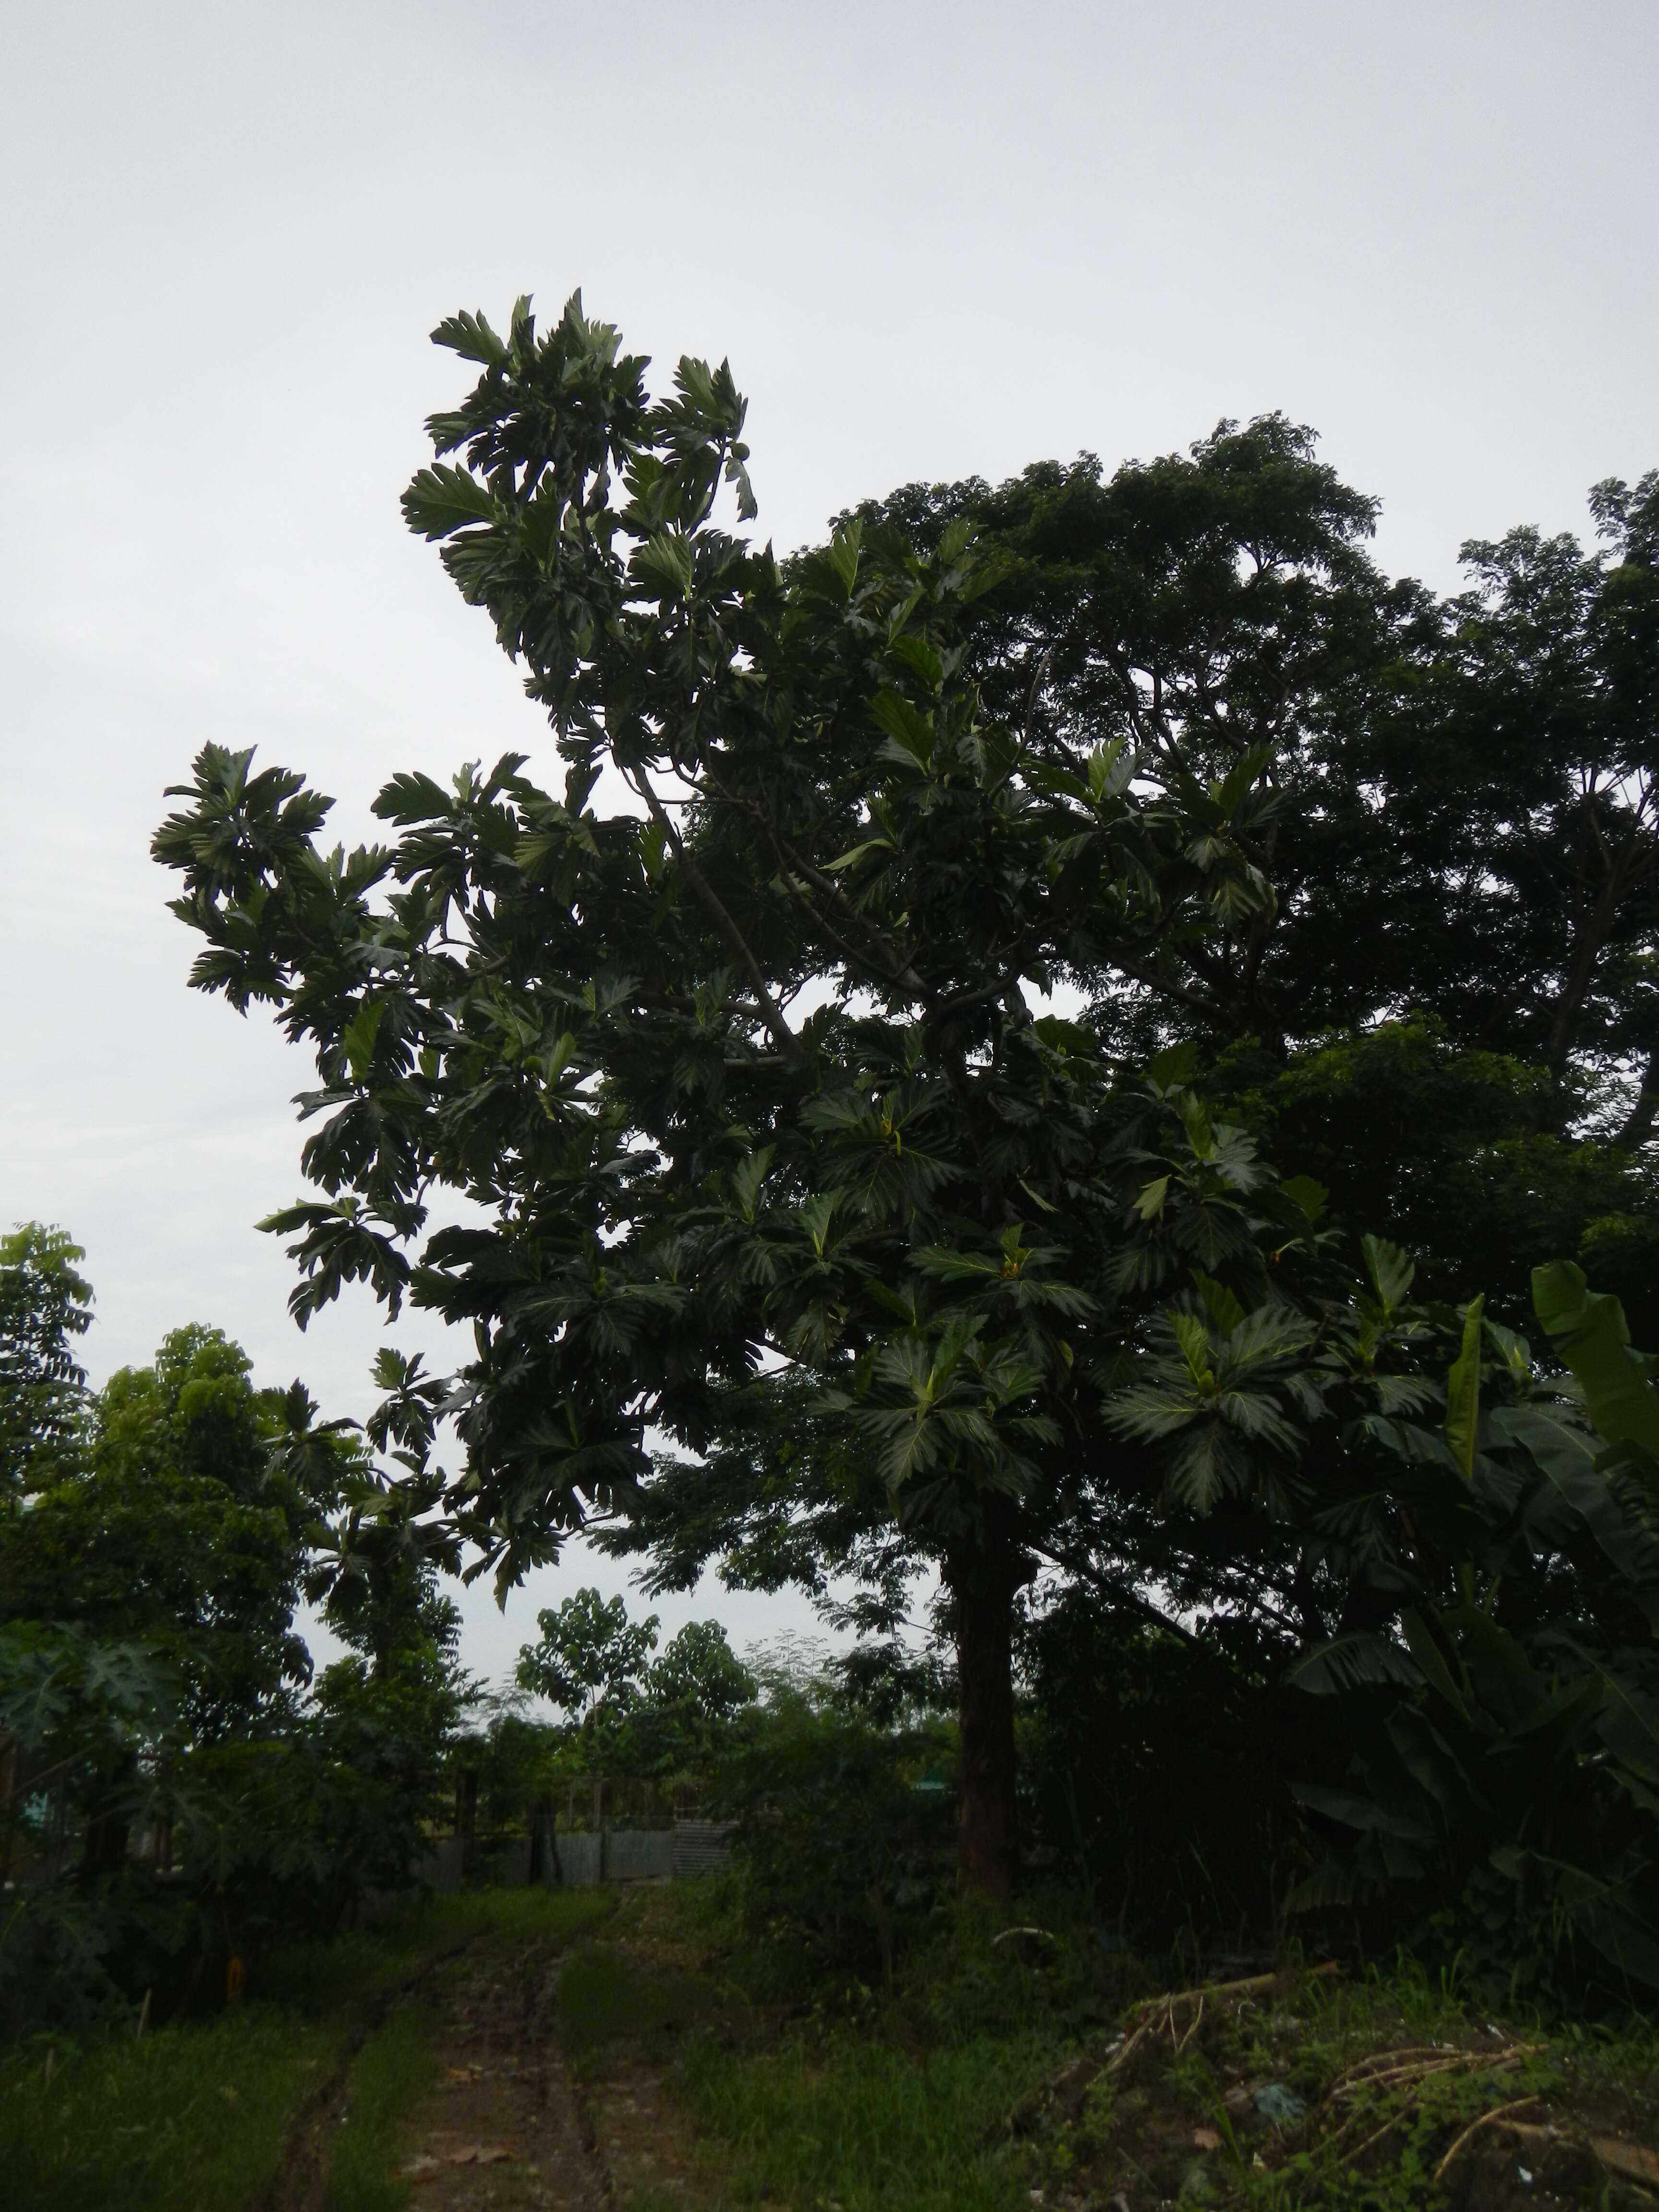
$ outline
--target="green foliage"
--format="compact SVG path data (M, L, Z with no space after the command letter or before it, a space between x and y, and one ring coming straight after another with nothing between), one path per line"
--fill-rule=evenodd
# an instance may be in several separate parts
M688 1622L655 1659L657 1617L631 1624L621 1596L606 1601L590 1586L538 1615L539 1641L521 1648L515 1676L522 1691L544 1697L571 1717L557 1740L561 1770L581 1774L704 1778L726 1741L731 1724L757 1697L757 1681L731 1650L723 1629L717 1621Z
M927 1926L929 1914L948 1887L952 1748L948 1733L938 1727L884 1729L843 1705L785 1696L761 1710L732 1744L718 1775L714 1803L736 1817L744 1920L757 1941L771 1953L775 1977L786 1985L847 1990L867 1983L890 1982L898 1960Z
M1659 1987L1659 1679L1650 1641L1659 1607L1659 1403L1615 1300L1588 1293L1581 1270L1565 1262L1535 1271L1537 1315L1576 1379L1588 1424L1534 1371L1525 1343L1482 1321L1480 1300L1468 1308L1448 1392L1444 1443L1407 1420L1370 1424L1395 1489L1443 1456L1457 1490L1432 1521L1419 1510L1396 1576L1397 1628L1351 1630L1298 1661L1295 1679L1341 1701L1363 1793L1305 1784L1298 1794L1314 1811L1359 1832L1358 1846L1308 1885L1310 1900L1388 1885L1414 1890L1442 1945L1467 1948L1482 1972L1514 1989L1566 1987L1589 1975Z
M657 1639L655 1615L641 1624L629 1624L625 1602L620 1596L605 1601L597 1589L586 1587L562 1602L558 1608L538 1613L539 1644L521 1648L516 1672L520 1688L544 1698L580 1723L596 1713L602 1705L623 1713L638 1698Z
M641 1963L620 1946L591 1942L575 1953L560 1973L560 2019L568 2047L579 2064L604 2043L623 2037L645 2041L683 2027L708 2008L714 1988L706 1977L692 1972L665 1970L660 1962Z
M988 2117L1010 2106L1030 2080L1034 2054L1027 2048L989 2039L929 2051L923 2059L886 2040L872 2043L849 2031L820 2042L792 2039L774 2053L731 2053L706 2040L690 2053L685 2073L693 2111L730 2148L736 2165L736 2187L754 2202L837 2203L851 2212L1013 2212L1029 2203L1029 2186L1009 2159L988 2152L983 2142Z
M1291 1796L1290 1777L1341 1768L1342 1737L1283 1684L1283 1670L1297 1650L1295 1635L1267 1623L1201 1615L1194 1627L1164 1624L1073 1588L1033 1614L1022 1634L1022 1670L1030 1701L1019 1740L1029 1833L1058 1864L1049 1874L1096 1925L1112 1954L1194 1960L1273 1944L1290 1887L1306 1869L1310 1853Z
M366 2041L351 2064L344 2111L334 2145L326 2212L396 2212L412 2194L409 2184L392 2178L405 2114L430 2081L434 2070L422 2014L412 2006L398 2010Z
M1085 1451L1134 1304L1177 1255L1212 1273L1254 1241L1240 1200L1262 1179L1246 1142L1171 1079L1151 1094L1123 1073L1112 1007L1130 986L1266 927L1277 744L1322 724L1349 631L1376 586L1358 547L1372 508L1312 460L1310 440L1275 419L1205 441L1189 461L1121 471L1101 510L1127 635L1104 698L1070 721L1034 710L1049 656L1021 635L997 671L977 651L1015 585L965 521L933 531L848 518L823 546L783 564L715 520L720 486L750 515L741 402L726 369L682 361L670 398L647 400L643 366L575 300L544 330L520 301L503 338L466 315L434 335L483 372L460 408L432 418L436 463L410 486L404 511L522 668L568 763L562 792L542 788L516 754L453 781L397 776L375 802L394 843L330 858L313 841L328 802L243 755L209 747L155 848L183 879L174 909L204 941L193 981L241 1006L262 1000L318 1061L304 1170L319 1190L267 1224L294 1239L301 1320L355 1279L471 1324L477 1349L453 1398L469 1466L447 1497L456 1526L507 1585L597 1516L618 1549L647 1551L665 1587L720 1554L740 1580L821 1586L827 1563L866 1582L890 1620L908 1578L937 1566L952 1588L974 1778L963 1862L973 1878L1003 1886L1012 1779L1006 1653L1010 1604L1035 1545L1112 1486L1108 1455ZM434 1187L465 1193L476 1224L422 1235ZM1062 979L1095 1004L1076 1022L1032 1009ZM609 767L637 805L601 816L588 803ZM1292 1234L1290 1203L1264 1189L1258 1210ZM648 1433L679 1448L653 1467Z
M76 1270L85 1253L62 1231L30 1223L0 1238L0 1510L10 1512L20 1501L45 1488L76 1451L84 1408L85 1376L74 1354L74 1341L90 1327L92 1290Z
M1523 1327L1529 1305L1528 1273L1539 1253L1628 1248L1620 1287L1629 1286L1644 1327L1659 1328L1644 1223L1656 1201L1652 1168L1595 1136L1605 1119L1604 1091L1586 1073L1554 1075L1515 1054L1473 1047L1437 1015L1423 1014L1310 1041L1280 1060L1252 1042L1229 1050L1215 1070L1214 1084L1275 1157L1296 1163L1327 1186L1333 1217L1352 1227L1380 1227L1419 1259L1421 1289L1431 1298L1462 1299L1473 1284L1488 1290L1498 1317Z
M664 398L577 295L549 328L517 301L503 334L465 313L434 336L480 372L404 501L552 721L567 775L546 789L515 753L452 779L397 775L374 802L390 842L346 854L318 842L330 804L292 774L209 746L155 842L202 947L192 980L240 1006L263 1001L317 1062L301 1162L312 1193L265 1225L291 1239L300 1321L356 1280L471 1326L473 1358L442 1381L388 1353L376 1443L397 1472L343 1471L344 1510L316 1584L390 1682L389 1622L428 1571L471 1551L502 1590L586 1528L665 1590L716 1561L736 1584L804 1587L867 1633L891 1632L930 1571L958 1660L963 1874L997 1894L1012 1878L1014 1777L1010 1626L1020 1591L1044 1574L1164 1636L1193 1615L1270 1741L1264 1654L1301 1647L1305 1679L1382 1700L1389 1747L1438 1700L1475 1813L1439 1822L1411 1864L1463 1897L1467 1860L1601 1942L1540 1842L1575 1774L1601 1760L1565 1863L1634 1899L1650 1781L1607 1717L1646 1697L1647 1480L1622 1429L1606 1462L1516 1334L1536 1255L1574 1251L1652 1302L1659 840L1650 738L1659 683L1659 474L1592 495L1601 550L1524 531L1464 549L1473 586L1452 601L1382 578L1363 550L1376 507L1317 461L1311 433L1271 416L1143 465L1039 465L1010 484L908 488L785 563L754 544L744 404L726 368L684 360ZM611 1765L708 1758L693 1722L740 1685L715 1654L683 1655L699 1687L655 1691L649 1635L586 1596L544 1621L524 1667ZM428 1231L437 1190L460 1194L467 1225ZM452 1416L467 1457L453 1479L434 1457Z
M1448 600L1377 575L1358 549L1376 509L1315 463L1310 434L1270 417L1103 480L1097 461L1036 465L1005 485L911 486L860 511L867 529L896 524L923 546L968 527L1000 580L975 605L963 653L989 710L1066 744L1086 730L1100 745L1205 759L1209 777L1267 741L1273 764L1231 833L1275 893L1218 939L1175 932L1090 1009L1111 1048L1133 1060L1183 1038L1200 1071L1277 1157L1320 1178L1346 1228L1380 1230L1420 1256L1428 1293L1449 1299L1485 1286L1502 1319L1520 1326L1535 1255L1619 1243L1620 1290L1648 1341L1659 1324L1650 1260L1659 1001L1653 994L1658 841L1651 735L1659 668L1659 473L1595 487L1589 501L1600 548L1526 529L1462 549L1472 588Z
M11 1401L45 1426L24 1455L33 1491L0 1501L0 1848L13 1890L0 1929L0 2038L37 2026L88 2031L148 1988L165 2011L220 1984L227 1955L277 1921L336 1917L371 1887L394 1892L410 1881L467 1688L453 1662L459 1613L436 1594L428 1557L403 1538L374 1550L357 1533L365 1492L384 1493L349 1424L320 1424L305 1389L256 1390L240 1349L208 1328L173 1332L149 1370L123 1370L94 1396L82 1391L66 1348L84 1319L85 1288L65 1273L75 1247L33 1229L11 1242L21 1257L1 1318L0 1367L59 1379L75 1402L38 1392ZM338 1662L316 1685L294 1614L302 1590L325 1595L330 1620L369 1656ZM350 1499L343 1528L328 1522Z
M137 2029L140 2000L84 2044L44 2037L0 2053L0 2147L8 2207L123 2212L136 2203L175 2212L232 2212L260 2203L285 2179L283 2155L309 2101L337 2070L345 2075L346 2126L332 2130L331 2204L361 2211L403 2201L394 2183L400 2121L430 2075L422 2014L400 1995L436 1960L464 1945L494 1944L506 1955L570 1941L616 1911L615 1893L521 1890L412 1900L343 1937L295 1942L293 1922L274 1929L246 1958L248 2000L209 2021Z
M672 1710L699 1712L713 1724L729 1721L756 1698L756 1677L732 1654L722 1626L716 1621L688 1622L670 1642L648 1676L652 1702Z
M483 1701L482 1726L477 1715L455 1743L452 1755L453 1771L471 1775L477 1781L476 1833L489 1843L529 1832L533 1838L550 1815L551 1797L559 1786L586 1770L585 1763L572 1756L562 1730L531 1720L508 1703Z
M208 2026L162 2029L135 2040L131 2012L120 2032L82 2049L53 2045L50 2069L40 2045L16 2050L0 2062L0 2154L6 2177L6 2202L16 2212L127 2212L137 2203L160 2212L236 2212L276 2175L289 2115L333 2050L329 2033L301 2019L257 2010L226 2015Z
M0 1586L8 1618L74 1623L101 1640L140 1643L164 1656L178 1678L191 1732L205 1739L244 1730L309 1674L308 1656L291 1626L313 1527L331 1504L338 1474L331 1452L310 1467L291 1449L309 1427L309 1401L252 1388L244 1354L216 1331L194 1328L169 1335L149 1370L121 1370L87 1407L85 1456L33 1498L29 1510L0 1520Z

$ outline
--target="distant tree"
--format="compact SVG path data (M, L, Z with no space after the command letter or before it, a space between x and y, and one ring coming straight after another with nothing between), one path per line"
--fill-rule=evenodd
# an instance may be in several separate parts
M356 1449L340 1437L313 1431L313 1407L304 1392L259 1392L250 1383L246 1356L219 1332L198 1326L170 1334L150 1369L119 1370L88 1404L81 1463L62 1465L25 1512L0 1522L0 1604L5 1618L73 1624L100 1642L134 1644L165 1656L179 1674L190 1729L200 1739L238 1734L287 1710L285 1698L309 1679L310 1660L293 1623L312 1544L337 1497L342 1472Z
M0 1238L0 1513L11 1509L46 1485L70 1462L81 1439L86 1405L86 1376L76 1355L76 1341L90 1327L92 1291L76 1269L86 1254L62 1231L32 1222Z
M520 1648L515 1676L522 1690L543 1697L580 1724L603 1709L615 1717L625 1713L643 1693L658 1638L656 1615L637 1624L628 1622L626 1603L620 1596L605 1601L596 1588L583 1588L554 1608L538 1613L539 1641Z
M656 1657L658 1617L629 1623L624 1599L603 1600L597 1589L587 1588L538 1615L540 1638L520 1651L515 1679L523 1692L545 1698L570 1719L569 1741L591 1769L659 1777L706 1771L728 1740L732 1724L757 1698L759 1683L731 1650L723 1628L714 1620L688 1622Z
M654 1705L692 1713L716 1725L728 1721L754 1700L757 1693L757 1679L732 1651L723 1627L716 1620L689 1622L674 1635L647 1676L647 1694Z
M322 1421L305 1388L257 1389L244 1353L219 1331L198 1326L168 1334L150 1368L122 1370L89 1393L72 1353L90 1298L67 1237L32 1224L7 1243L0 1322L11 1484L0 1498L0 1875L15 1885L0 1953L0 2036L35 2025L91 2025L125 1986L176 1999L244 1932L331 1924L368 1890L394 1891L412 1882L471 1686L458 1662L459 1612L437 1585L454 1540L424 1526L420 1480L392 1485L370 1454L418 1434L427 1386L417 1363L385 1353L375 1370L386 1395L367 1440L349 1421ZM303 1595L315 1599L349 1650L315 1680L296 1612Z

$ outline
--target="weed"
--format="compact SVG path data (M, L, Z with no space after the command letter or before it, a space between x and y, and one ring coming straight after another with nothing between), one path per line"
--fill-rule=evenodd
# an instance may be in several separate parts
M526 1948L563 1943L616 1911L616 1893L597 1889L577 1891L526 1887L467 1892L412 1901L398 1906L367 1927L346 1932L327 1942L293 1946L248 1961L250 1992L274 2002L314 2014L371 2001L404 1980L426 1960L485 1936L498 1936Z
M921 2055L842 2029L822 2038L799 2037L775 2051L736 2055L701 2037L686 2053L682 2079L700 2124L723 2138L732 2156L732 2196L736 2202L838 2203L846 2212L1004 2212L1028 2204L1028 2185L1006 2154L986 2148L986 2120L1013 2102L1041 2066L1032 2047L980 2039Z
M40 2042L0 2060L0 2161L7 2212L121 2212L137 2203L155 2212L232 2212L258 2195L275 2170L290 2117L323 2069L337 2064L350 2021L375 2008L429 1960L484 1936L526 1949L562 1943L616 1911L615 1893L518 1890L466 1893L412 1904L329 1943L297 1946L248 1961L250 2001L207 2022L183 2021L144 2034L112 2033L84 2046ZM339 2130L331 2204L335 2212L377 2212L403 2202L401 2188L391 2181L396 2122L421 2086L418 2020L405 2009L369 2038L351 2068L346 2126Z
M12 2055L0 2071L0 2165L8 2212L125 2212L135 2203L159 2212L233 2212L261 2188L275 2171L289 2112L333 2055L335 2040L315 2026L252 2006L207 2025L166 2028L135 2039L130 2033L101 2039L84 2049L51 2045L51 2070L41 2046Z
M422 2014L412 2007L398 2011L364 2045L351 2067L346 2106L336 2138L327 2212L393 2212L409 2198L409 2185L392 2178L403 2118L429 2082L433 2069Z
M560 1977L561 2015L568 2050L578 2061L604 2042L623 2038L646 2041L684 2028L711 2007L716 1995L714 1985L703 1975L632 1957L621 1946L600 1943L585 1947L569 1957Z

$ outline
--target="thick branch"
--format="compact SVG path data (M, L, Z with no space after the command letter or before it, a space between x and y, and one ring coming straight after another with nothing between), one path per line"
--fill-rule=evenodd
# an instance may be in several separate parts
M1613 1146L1622 1150L1635 1150L1646 1142L1651 1133L1656 1118L1659 1114L1659 1047L1650 1053L1638 1094L1628 1116L1613 1139Z
M788 1026L769 988L761 967L738 926L690 853L641 767L627 772L682 868L695 894L707 908L749 976L764 1024L784 1056L798 1066L805 1059L798 1039Z
M1547 1051L1548 1064L1558 1075L1564 1070L1570 1055L1573 1026L1591 988L1598 959L1613 933L1620 905L1628 891L1651 871L1659 852L1651 832L1638 832L1614 854L1593 912L1578 930L1569 970L1551 1023Z

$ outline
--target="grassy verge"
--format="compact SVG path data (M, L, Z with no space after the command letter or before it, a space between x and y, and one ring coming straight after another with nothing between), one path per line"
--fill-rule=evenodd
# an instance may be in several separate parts
M561 1977L564 2036L575 2068L592 2077L616 2065L618 2045L634 2044L654 2075L666 2059L677 2097L701 2137L720 2203L842 2208L842 2212L1013 2212L1030 2204L1030 2180L1008 2143L987 2142L987 2127L1063 2055L1077 1992L1050 1968L1036 1975L993 1942L994 1926L967 1912L890 1996L854 1992L859 2018L819 2013L774 1955L747 1942L720 1885L688 1884L627 1899L611 1928L572 1951Z
M1124 2014L1121 2042L1084 2051L1019 2111L1012 2130L1030 2180L1049 2203L1124 2201L1131 2211L1166 2200L1275 2212L1316 2205L1336 2212L1409 2212L1436 2206L1597 2205L1602 2212L1654 2204L1659 2177L1659 2041L1638 2021L1620 2032L1500 2017L1407 1966L1391 1976L1314 1978L1290 1971L1266 1986L1235 1985L1148 2000Z
M613 1944L599 1942L583 1945L567 1960L560 1979L561 2023L567 2052L578 2070L602 2045L622 2039L653 2045L660 2044L720 2008L720 1991L708 1975L672 1963L641 1959Z
M410 2195L409 2184L392 2178L404 2118L429 2084L434 2070L428 2042L426 2017L420 2008L410 2007L398 2012L362 2046L351 2067L346 2106L335 2139L328 2202L329 2212L395 2212Z
M984 2036L958 2048L918 2053L850 2032L787 2039L778 2051L738 2055L723 2051L713 2039L701 2039L687 2053L682 2079L698 2124L719 2136L730 2150L734 2199L810 2206L834 2201L847 2212L1011 2212L1029 2203L1030 2184L1005 2151L987 2148L986 2117L1005 2109L1028 2087L1033 2069L1031 2050Z
M369 1929L247 1960L248 2002L211 2020L171 2025L143 2036L112 2035L85 2048L43 2042L0 2057L0 2202L11 2212L239 2212L271 2182L289 2128L308 2092L348 2061L352 2029L374 2019L388 1996L435 1959L480 1940L512 1950L565 1943L615 1911L614 1893L520 1890L466 1893L410 1905ZM330 2212L391 2212L407 2192L392 2180L400 2124L428 2079L422 2010L411 2005L391 2011L349 2058L345 2124L335 2132Z
M826 2011L751 1942L710 1890L631 1897L599 1939L577 1948L564 1968L567 2037L586 2067L624 2076L616 2046L631 2040L655 2072L666 2057L678 2099L696 2125L721 2203L882 2212L1024 2212L1028 2205L1142 2212L1176 2203L1250 2212L1395 2212L1580 2205L1607 2212L1650 2212L1659 2203L1659 2033L1633 2018L1619 2028L1497 2017L1455 1983L1431 1982L1413 1968L1356 1979L1291 1970L1242 1984L1123 2001L1138 1984L1066 1938L1003 1940L972 1911L957 1912L887 1991L841 1988Z
M463 1948L482 1947L463 1975L559 1948L562 2045L586 2097L711 2184L720 2203L902 2212L1024 2212L1024 2207L1237 2207L1239 2212L1387 2212L1575 2204L1630 2212L1659 2202L1659 2033L1503 2018L1413 1970L1357 1980L1298 1974L1123 2002L1139 1987L1084 1942L999 1934L981 1912L957 1911L887 1990L838 1987L830 2003L745 1936L727 1888L690 1884L633 1893L489 1892L433 1901L337 1942L249 1963L254 2000L215 2020L74 2049L39 2046L0 2062L0 2197L9 2212L240 2212L276 2173L295 2115L325 2082L338 2083L327 2130L330 2212L392 2212L414 2195L396 2176L406 2130L436 2065L424 1972Z
M249 1996L297 2011L318 2012L365 2006L416 1972L428 1960L479 1940L498 1941L508 1947L562 1943L615 1911L615 1892L525 1888L468 1892L413 1901L388 1913L370 1925L324 1942L289 1946L246 1962Z
M136 2204L161 2212L234 2212L270 2181L291 2112L337 2051L337 2035L317 2022L251 2007L203 2027L166 2030L143 2038L52 2050L50 2073L43 2049L13 2054L0 2071L0 2194L10 2212L128 2212Z

